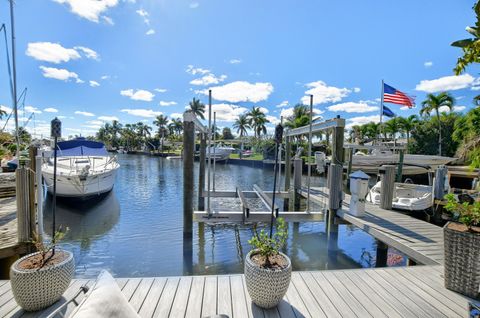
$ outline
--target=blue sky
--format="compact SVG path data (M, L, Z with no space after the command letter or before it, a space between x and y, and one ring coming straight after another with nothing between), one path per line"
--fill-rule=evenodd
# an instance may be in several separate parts
M457 99L458 111L468 111L479 84L477 66L471 67L461 77L453 77L453 68L460 51L449 46L452 41L466 37L465 26L474 24L473 1L406 0L402 1L295 1L155 0L16 0L17 69L19 93L28 87L24 118L35 112L35 133L48 136L49 121L57 115L63 120L64 136L76 134L92 135L102 123L117 118L124 124L142 121L151 124L156 114L179 116L192 98L196 97L207 103L206 91L212 87L219 126L230 126L236 117L254 105L263 107L272 122L278 121L281 114L288 115L292 107L308 94L313 93L316 111L327 119L339 115L348 119L347 124L352 125L378 120L381 80L409 94L417 96L418 106L428 92L450 91ZM7 111L11 106L4 47L2 42L0 52L0 103ZM10 29L8 1L1 1L0 20ZM401 111L400 106L387 105L400 116L418 113L419 108ZM26 127L33 132L33 121Z

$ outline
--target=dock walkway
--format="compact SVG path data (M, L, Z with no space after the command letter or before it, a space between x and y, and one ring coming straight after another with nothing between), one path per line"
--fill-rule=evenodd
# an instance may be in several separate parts
M0 198L0 258L9 257L23 251L18 242L17 234L16 197L14 196L12 197Z
M385 210L373 204L366 202L365 216L361 218L353 216L348 213L350 198L349 194L345 194L343 209L337 211L337 216L360 228L382 242L400 251L416 262L425 265L440 265L444 263L444 252L443 229L435 225L412 217L403 213L396 211ZM310 198L313 202L324 204L328 198L328 189L323 187L312 187L310 193ZM305 197L307 196L307 189L300 190L300 194Z
M251 303L243 275L163 277L151 278L121 278L116 280L125 296L141 317L204 317L217 314L226 314L229 318L262 317L292 318L307 317L430 317L468 317L467 312L469 299L444 288L442 274L443 266L414 266L407 267L299 272L292 272L292 280L286 295L281 303L273 309L264 310ZM15 303L9 281L0 281L0 317L45 317L65 301L61 301L45 311L33 313L26 313ZM74 280L64 296L68 300L85 284L91 285L94 280ZM67 314L73 309L73 305L67 309Z

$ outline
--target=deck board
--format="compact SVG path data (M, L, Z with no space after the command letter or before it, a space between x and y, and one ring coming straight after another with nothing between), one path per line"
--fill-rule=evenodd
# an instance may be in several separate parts
M442 265L426 266L341 270L298 272L292 272L292 281L286 294L279 306L268 310L259 308L251 302L243 275L197 276L145 278L116 279L126 297L142 317L203 317L220 313L228 314L230 318L288 318L311 317L436 317L467 317L468 298L448 290L443 286ZM61 301L44 311L27 314L18 307L9 288L4 292L0 309L0 317L44 317L74 295L83 284L93 285L93 281L74 280ZM0 280L0 287L11 285ZM68 313L73 309L73 304L67 311Z

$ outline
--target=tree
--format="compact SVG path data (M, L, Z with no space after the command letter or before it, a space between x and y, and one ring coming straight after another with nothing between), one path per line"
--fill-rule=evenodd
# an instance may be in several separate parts
M378 136L380 132L380 123L371 122L361 126L361 133L364 139L364 142L368 142L370 140L376 139Z
M437 95L433 94L428 94L426 100L422 102L422 107L420 111L421 115L427 114L428 115L435 111L438 122L438 155L442 156L442 129L440 117L440 108L445 106L451 110L455 104L455 100L448 92L443 92Z
M359 144L361 144L363 140L361 126L355 125L353 127L352 125L350 132L350 136L351 142Z
M247 115L249 119L249 124L254 131L254 137L260 137L261 133L266 134L266 128L265 124L269 122L269 121L266 117L265 113L259 108L261 107L253 107L252 109Z
M406 134L407 142L407 149L410 142L410 136L411 132L415 127L418 124L419 120L417 115L409 115L411 116L405 118L403 117L399 117L399 122L401 130Z
M158 127L158 133L160 137L164 136L168 131L167 127L168 123L168 116L160 115L158 115L153 122L154 125Z
M248 135L247 130L251 128L249 122L247 115L243 114L241 114L235 121L233 124L233 128L237 130L237 133L239 133L241 139L244 136Z
M234 136L233 136L230 128L226 127L224 127L222 131L222 136L224 140L230 140L234 139Z
M18 135L21 142L26 144L30 144L30 143L32 139L31 134L23 127L19 127L18 130Z
M466 67L470 64L480 62L480 3L478 0L473 7L473 9L476 15L476 19L475 26L466 28L466 31L474 36L471 38L456 41L451 44L452 46L461 48L463 52L463 56L459 57L457 61L456 66L454 69L455 74L458 75L464 72Z
M2 119L7 113L5 110L0 107L0 119Z
M291 129L300 127L305 126L310 124L310 110L308 106L302 104L298 104L294 106L292 115L287 118L286 119L285 126Z
M183 129L183 124L182 120L178 118L175 118L171 120L171 122L168 126L169 128L174 134L179 135L182 133Z
M194 114L202 119L205 119L204 114L205 110L205 106L199 99L193 98L193 99L189 104L190 109Z
M113 120L112 122L111 129L112 141L112 145L113 147L117 147L118 145L118 135L120 134L122 127L122 126L117 120Z
M384 123L384 130L387 135L387 132L390 136L390 138L394 140L394 146L396 146L396 138L397 134L401 131L401 126L400 121L398 117L395 117L391 119Z

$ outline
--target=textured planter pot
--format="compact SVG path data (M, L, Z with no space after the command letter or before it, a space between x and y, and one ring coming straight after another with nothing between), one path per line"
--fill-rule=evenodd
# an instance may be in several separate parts
M257 306L264 308L271 308L276 306L283 298L289 286L292 268L290 259L285 254L279 253L288 261L288 266L282 270L264 269L255 264L251 259L252 255L254 255L256 251L250 251L246 256L244 272L247 289L252 300Z
M451 222L448 222L444 228L445 272L445 287L453 291L463 294L472 298L480 300L480 233L464 232L457 231L448 227Z
M66 254L66 258L61 262L55 265L46 267L41 269L22 269L18 267L19 263L28 258L39 253L30 254L19 259L10 267L10 277L13 293L16 301L25 311L36 311L48 307L59 300L68 287L73 277L75 268L73 254L67 251L57 249L57 252L62 252Z

